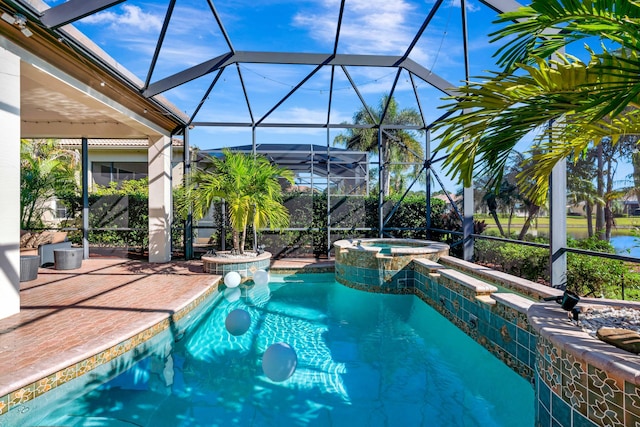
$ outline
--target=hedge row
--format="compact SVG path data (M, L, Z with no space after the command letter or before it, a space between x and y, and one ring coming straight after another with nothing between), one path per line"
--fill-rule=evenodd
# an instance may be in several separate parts
M634 272L634 267L622 261L587 255L567 253L567 273L566 288L580 295L621 299L623 290L625 299L640 299L640 273ZM521 244L477 239L474 245L476 262L488 265L496 269L524 278L542 283L549 283L549 250L546 248L527 246ZM595 239L589 239L579 240L569 239L567 243L569 247L613 253L613 248L608 242ZM543 239L540 239L539 243L549 243Z

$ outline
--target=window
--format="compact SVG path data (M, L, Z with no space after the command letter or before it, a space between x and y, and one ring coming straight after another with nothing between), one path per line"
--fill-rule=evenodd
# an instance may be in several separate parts
M65 206L63 202L59 200L55 200L55 207L54 214L56 219L66 219L70 218L70 214L71 214L70 210Z
M93 182L102 186L108 186L112 181L120 184L125 181L144 178L148 176L147 163L145 162L93 162L92 167Z

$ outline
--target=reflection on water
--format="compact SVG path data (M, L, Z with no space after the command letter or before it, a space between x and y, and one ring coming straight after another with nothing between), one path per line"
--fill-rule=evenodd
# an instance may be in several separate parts
M640 258L640 237L637 237L629 235L616 234L613 232L610 241L617 254L636 257ZM575 239L583 239L587 238L587 232L577 232L568 230L568 234Z
M633 236L619 235L621 236L611 236L610 242L613 246L617 254L632 256L640 258L640 238Z

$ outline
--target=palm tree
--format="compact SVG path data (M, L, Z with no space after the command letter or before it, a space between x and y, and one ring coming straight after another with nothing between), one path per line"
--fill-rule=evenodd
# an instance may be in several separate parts
M385 94L376 108L369 106L364 106L354 114L353 124L368 126L361 128L352 128L334 138L334 144L340 144L351 150L367 151L374 154L379 154L383 174L381 183L383 196L389 196L391 189L397 192L401 192L406 184L405 179L410 170L409 176L415 177L419 171L424 158L422 145L416 138L415 132L401 129L385 129L382 133L381 152L378 153L378 129L387 125L404 125L423 126L423 121L419 112L413 109L400 109L395 98ZM417 163L412 166L406 163ZM424 134L421 129L417 133Z
M204 169L197 169L191 178L189 187L180 192L181 197L177 202L177 210L184 218L190 205L195 220L203 218L214 201L224 199L227 205L233 238L233 253L244 253L247 226L251 224L255 230L268 226L272 229L287 227L289 222L288 210L282 204L282 192L279 180L281 178L293 183L293 173L289 170L272 165L264 156L244 154L224 148L223 153L224 157L206 156L204 162L208 167Z
M71 150L61 149L55 140L26 140L21 140L21 186L20 191L21 229L33 229L42 227L42 215L48 210L47 203L57 195L79 194L76 176L79 157L78 152Z
M575 159L592 143L599 144L604 137L611 137L615 145L622 134L640 134L640 110L634 107L640 103L640 69L638 27L640 15L640 6L635 2L620 0L608 2L548 0L533 0L531 5L500 16L497 22L509 24L494 34L493 42L507 38L508 42L497 51L503 70L493 74L480 83L471 83L458 89L461 94L446 108L461 115L451 115L436 126L442 131L440 147L451 154L445 163L451 173L470 186L475 168L494 177L493 184L499 184L508 156L518 141L528 133L537 130L538 153L532 156L536 166L528 177L533 180L531 198L540 204L546 198L549 173L557 162L568 157ZM586 48L590 59L586 63L573 56L560 54L559 50L568 44L594 36L603 42L602 53ZM554 121L556 126L547 126Z
M590 238L594 236L593 220L592 218L595 205L604 205L604 201L599 195L596 187L593 182L597 175L597 171L594 161L594 154L592 150L586 152L584 156L578 159L576 162L567 164L567 175L572 178L567 180L568 188L568 197L575 205L584 202L588 236Z

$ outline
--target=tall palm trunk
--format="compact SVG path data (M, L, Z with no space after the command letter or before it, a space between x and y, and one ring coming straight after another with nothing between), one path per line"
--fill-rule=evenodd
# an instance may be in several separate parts
M240 254L244 254L244 251L246 239L246 227L241 233L240 237L241 239L239 250Z
M506 237L505 233L502 227L502 225L500 221L496 211L494 210L490 211L490 212L497 226L502 237Z
M608 196L605 200L604 216L605 218L605 239L610 242L612 228L615 224L615 220L613 214L612 208L611 207L613 202L612 197ZM607 181L606 185L607 189L607 194L611 195L613 191L613 182L614 168L612 160L612 156L608 156L606 171Z
M593 212L593 206L591 202L589 201L585 201L585 211L587 222L587 226L588 236L589 238L593 237L594 233L593 228L593 220L592 216Z
M597 148L597 192L599 200L604 200L604 195L605 191L604 186L604 171L603 148L602 144L599 144ZM603 240L605 239L604 230L605 232L605 226L604 207L601 202L597 202L595 206L596 212L596 217L595 232L598 239Z
M633 153L631 157L632 161L633 171L633 179L636 199L640 201L640 151L638 151Z
M534 204L530 204L528 208L527 216L519 235L517 240L523 240L527 233L530 227L533 220L537 215L540 209L540 206Z
M232 231L233 247L233 252L231 253L236 254L240 253L240 245L239 232L234 229Z

